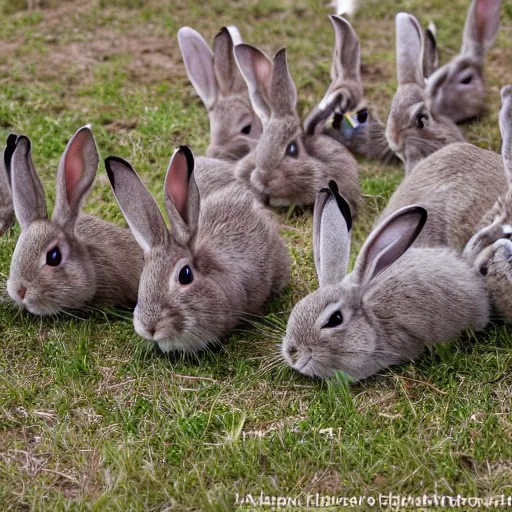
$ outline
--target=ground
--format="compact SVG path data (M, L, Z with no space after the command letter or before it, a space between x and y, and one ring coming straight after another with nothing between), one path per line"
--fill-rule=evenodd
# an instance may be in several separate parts
M297 496L301 494L373 496L380 493L486 496L512 493L512 429L511 392L512 338L505 328L493 325L482 334L467 333L450 345L437 348L415 363L391 369L349 388L339 381L321 382L302 377L285 367L279 357L279 342L292 305L316 286L311 247L311 212L299 209L282 214L283 234L294 259L291 286L268 306L268 317L240 327L221 349L192 358L163 357L134 333L128 312L95 310L56 319L40 319L19 311L7 302L0 304L0 502L3 510L243 510L236 502L237 495ZM207 114L186 77L176 38L177 29L186 24L195 27L210 41L222 25L237 24L245 40L271 53L286 45L291 71L298 89L301 115L305 115L326 90L333 39L327 3L310 0L245 0L197 2L178 0L84 0L79 2L0 0L0 141L12 130L32 137L35 164L43 178L51 205L56 165L68 139L80 125L91 123L103 158L113 153L131 160L161 203L163 174L174 147L187 142L199 155L208 144ZM457 51L468 2L432 0L361 0L362 6L353 24L362 41L363 77L367 94L385 120L396 84L393 19L397 9L413 12L424 25L432 18L437 24L442 63ZM512 39L512 7L504 1L499 39L487 58L490 114L463 128L469 140L485 148L501 150L497 119L500 86L512 82L510 47ZM357 253L369 227L402 176L400 169L361 161L364 205L354 233L353 256ZM123 224L101 164L98 183L87 204L87 211ZM0 240L0 282L5 282L19 229Z

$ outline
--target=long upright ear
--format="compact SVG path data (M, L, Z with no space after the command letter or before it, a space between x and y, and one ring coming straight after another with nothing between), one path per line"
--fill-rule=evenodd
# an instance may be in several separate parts
M213 48L213 58L215 74L221 95L227 96L231 93L242 93L247 91L247 85L239 69L235 59L234 50L235 44L242 44L242 40L238 29L234 26L223 27L214 39Z
M148 253L152 248L165 245L168 238L168 231L157 204L151 194L129 162L119 157L110 156L105 161L105 168L114 194L124 216L136 240L144 252Z
M349 264L350 248L350 235L352 224L352 218L350 208L345 199L339 194L336 182L331 181L328 188L324 188L318 192L314 208L313 229L313 242L314 260L320 287L335 284L341 281L345 275Z
M270 91L270 102L272 107L272 111L281 116L289 114L293 115L296 113L297 99L297 91L288 69L286 49L283 48L275 54Z
M333 26L335 34L335 42L332 62L331 67L331 80L345 80L350 79L361 83L360 70L360 43L357 35L351 25L345 18L335 15L330 15L329 17Z
M473 0L469 9L464 29L461 51L462 55L469 55L480 58L484 57L486 51L495 41L499 25L501 0Z
M31 155L31 143L29 138L22 135L17 138L16 143L16 147L12 156L11 164L12 174L12 188L13 202L15 213L22 230L26 230L32 222L48 218L45 198L43 186L35 170Z
M438 68L439 63L439 59L436 36L436 25L431 21L425 30L424 46L423 51L423 74L426 79Z
M198 32L189 27L183 27L178 32L178 41L186 68L187 74L194 88L207 109L211 109L214 105L218 95L218 87L216 81L214 67L214 55L206 42Z
M194 155L188 146L180 146L172 156L166 176L164 185L166 206L168 216L171 222L173 236L178 239L181 243L186 244L191 236L196 232L198 223L200 204L200 200L199 191L196 184L194 176Z
M82 203L93 184L97 172L99 157L93 134L89 126L84 126L78 130L68 144L61 158L57 173L56 203L52 218L53 221L65 228L68 232L72 233L79 215Z
M406 13L401 12L396 15L396 41L397 63L397 77L399 86L407 84L415 83L423 88L425 85L423 73L423 65L422 61L423 49L423 43L422 32L419 24L415 17Z
M254 110L260 118L263 124L267 123L271 113L270 104L270 89L272 78L272 64L269 58L262 52L256 48L246 44L241 44L235 47L235 57L239 68L247 84L252 105Z
M354 274L357 283L364 284L368 282L399 259L418 237L427 219L427 212L422 206L412 205L401 208L389 217L371 233L363 246L355 264Z
M512 85L507 85L501 89L501 97L502 105L500 111L499 122L502 140L502 155L510 186L512 186Z

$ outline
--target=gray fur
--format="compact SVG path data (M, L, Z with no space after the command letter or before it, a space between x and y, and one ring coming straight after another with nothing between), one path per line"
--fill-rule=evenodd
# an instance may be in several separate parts
M422 161L407 175L391 197L387 205L374 225L376 226L392 213L411 203L422 204L429 213L427 223L414 246L448 246L460 252L478 227L483 216L491 208L507 185L507 181L500 156L493 152L482 149L467 143L456 143L441 149Z
M460 53L430 76L427 83L427 95L433 110L459 123L482 115L487 110L486 95L486 89L484 79L484 59L486 51L494 42L498 29L501 0L472 0L467 16Z
M400 13L396 15L397 37L397 57L398 89L393 99L386 129L386 136L389 145L399 158L404 162L406 173L410 172L419 161L443 147L454 142L462 142L464 138L461 131L450 119L431 108L425 92L425 82L423 74L422 56L424 44L421 30L417 21L413 16L405 13Z
M236 164L236 175L249 184L263 202L268 203L272 206L287 206L291 204L310 205L314 203L318 191L323 188L332 180L337 182L341 193L347 200L355 217L361 193L358 181L358 170L357 163L353 156L336 141L327 136L319 134L308 135L304 132L297 111L296 90L288 70L285 50L278 52L273 63L259 50L247 45L236 46L235 54L248 85L255 110L262 115L264 129L257 146L253 152ZM287 146L294 141L299 154L294 158L286 154Z
M502 154L508 180L504 188L506 192L500 196L491 210L485 214L480 224L479 229L469 241L464 250L464 254L486 278L487 285L497 314L500 318L508 322L512 322L512 182L511 156L512 136L512 86L506 86L501 90L502 104L499 120L502 139Z
M329 189L323 189L318 194L314 209L313 230L313 244L316 270L320 287L339 281L344 277L349 265L351 233L346 221L340 211L335 198Z
M13 225L15 220L14 209L10 182L9 177L9 169L7 169L6 164L7 155L11 152L12 148L5 147L3 153L0 157L0 236L4 235ZM10 135L8 139L8 144L10 142L15 135ZM8 162L8 163L10 167L10 162Z
M30 139L20 136L13 156L12 175L14 208L22 230L13 255L7 289L10 296L14 301L32 313L40 315L56 314L63 309L78 309L90 304L118 306L132 306L136 303L139 278L143 263L142 253L128 230L80 212L80 205L92 185L98 160L96 147L90 128L84 127L78 131L68 145L59 166L57 181L57 200L52 220L47 215L43 188L33 165L30 150ZM83 167L80 179L66 186L66 155L75 157L74 164ZM62 263L55 268L46 264L47 252L58 246L62 256Z
M182 27L178 33L178 40L187 72L191 82L207 109L210 125L210 143L206 152L207 156L228 161L236 161L251 151L255 146L262 130L261 121L252 109L246 84L237 66L234 56L234 45L242 43L237 27L223 27L215 37L212 51L199 33L188 27ZM241 131L250 126L250 132L246 134Z
M326 120L336 111L342 114L361 108L364 102L362 81L360 74L360 44L357 35L348 21L341 16L329 15L335 34L335 41L331 66L331 82L322 100L313 109L304 122L304 128L307 134L315 133L316 128L322 126L322 122Z
M139 300L134 315L135 330L143 337L155 341L163 352L174 351L193 352L215 343L247 315L261 314L264 305L271 294L280 292L289 280L290 260L273 215L260 204L246 187L227 177L229 170L223 173L218 183L223 182L225 186L211 186L212 176L219 164L203 158L195 161L195 171L189 170L187 183L181 179L184 152L191 151L182 147L171 160L165 184L167 214L171 221L172 232L166 232L165 240L147 249L139 291ZM143 220L157 215L148 212L157 206L132 168L127 164L112 167L109 174L116 197L131 227L141 234L152 228ZM188 286L178 283L178 275L185 265L189 265L193 273L193 280ZM190 198L191 191L196 190L196 179L199 198ZM158 222L155 228L159 231L163 228ZM131 210L129 204L137 206Z
M420 207L407 207L386 220L373 232L365 243L356 262L355 270L340 282L321 287L300 301L294 308L290 316L282 347L283 357L291 367L306 375L327 378L339 370L354 379L363 379L386 367L414 360L430 345L450 341L466 328L483 329L489 320L489 307L484 280L473 266L450 249L438 248L407 249L424 220ZM343 317L341 324L335 327L326 327L327 321L335 311L340 311Z

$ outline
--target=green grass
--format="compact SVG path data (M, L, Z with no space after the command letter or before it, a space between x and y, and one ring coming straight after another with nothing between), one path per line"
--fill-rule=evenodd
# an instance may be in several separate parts
M0 303L0 502L2 510L236 510L235 496L250 493L294 497L301 493L376 496L379 492L422 495L432 493L483 497L511 492L512 456L512 338L505 328L492 326L482 335L465 334L450 346L438 347L413 364L391 369L349 388L341 380L322 382L305 379L284 367L278 358L279 338L293 304L316 286L311 247L311 212L296 210L289 217L283 232L293 258L292 285L268 306L267 320L239 328L218 351L193 357L162 357L134 333L129 314L117 311L90 311L50 320L37 318ZM41 8L28 13L22 1L0 3L0 140L12 130L32 137L34 159L52 203L55 171L66 141L80 125L91 122L103 157L113 153L131 160L160 201L163 176L174 147L186 142L200 155L209 142L206 114L186 77L176 41L176 30L186 23L201 31L210 42L221 25L237 23L245 40L273 53L282 46L288 47L291 70L298 87L301 113L305 114L326 90L333 37L326 4L310 0L176 2L131 0L71 2L41 1ZM422 23L435 19L443 62L457 50L468 2L366 0L354 23L361 39L366 91L384 120L395 88L393 16L398 9L415 12ZM471 142L500 151L497 117L500 85L512 82L509 53L512 36L512 11L507 3L497 43L488 56L490 114L463 129ZM354 234L353 255L357 253L372 222L402 177L398 169L361 161L361 179L365 200ZM123 223L101 167L97 184L87 204L87 211ZM0 282L5 282L18 231L0 240Z

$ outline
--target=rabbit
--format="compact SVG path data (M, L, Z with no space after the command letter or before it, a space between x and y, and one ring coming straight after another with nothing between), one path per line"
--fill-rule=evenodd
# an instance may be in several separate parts
M423 352L426 346L451 340L467 328L483 329L489 321L489 303L484 280L478 271L466 260L449 248L409 248L427 221L427 211L419 205L409 205L393 213L369 235L358 255L353 272L346 275L350 249L349 243L351 220L348 207L338 208L339 196L332 184L329 190L320 191L315 205L313 246L319 283L319 289L299 301L291 311L282 345L282 355L289 366L305 375L327 378L340 371L350 380L364 379L389 366L413 360Z
M425 91L425 79L423 69L423 55L425 47L420 26L415 17L406 13L397 13L396 18L396 36L398 88L393 99L386 127L386 137L389 145L394 152L405 164L406 174L422 159L441 148L451 143L464 141L464 137L458 126L450 119L432 108Z
M420 162L408 173L390 198L386 206L379 216L374 227L394 212L411 203L419 203L429 211L428 221L415 243L415 247L422 246L447 246L459 252L463 250L466 244L479 226L482 218L491 208L508 184L500 155L467 143L454 143L439 150Z
M286 50L282 48L275 56L273 62L258 49L245 44L235 46L235 56L240 69L248 85L251 101L254 109L263 122L263 132L254 151L236 164L235 171L237 177L249 183L259 197L273 207L287 206L293 203L299 205L314 205L316 194L330 179L336 180L347 199L355 216L361 195L358 179L358 166L354 157L341 145L330 137L320 134L309 135L304 132L297 111L297 91L288 69Z
M4 235L14 224L15 219L10 180L11 168L11 161L14 150L16 146L16 140L17 136L14 134L10 134L7 138L6 146L3 153L3 158L0 159L0 236Z
M497 316L508 323L512 323L512 177L512 87L508 85L501 90L502 106L500 113L500 126L502 137L502 155L508 180L508 187L503 195L499 198L494 206L484 218L480 228L470 240L464 249L463 253L485 277L487 284Z
M448 117L454 122L459 123L472 119L481 115L486 112L486 90L484 80L484 59L486 52L496 39L499 23L501 0L472 0L466 20L460 52L446 64L440 68L428 78L426 86L426 94L433 111Z
M240 186L236 181L203 194L203 183L208 180L208 173L202 173L202 160L195 161L193 153L187 146L182 146L174 152L166 175L164 187L166 211L173 231L168 230L156 203L131 165L118 157L108 157L105 164L113 192L134 235L145 253L145 264L141 278L138 302L134 312L134 328L141 337L154 341L164 353L172 351L195 352L216 343L247 315L260 315L267 299L274 293L279 293L289 283L290 259L272 213L264 207L246 187ZM193 170L196 162L199 169Z
M99 159L95 142L91 129L87 126L79 129L69 142L60 162L57 173L56 202L51 221L48 216L43 186L36 172L31 155L31 140L23 134L16 139L16 148L12 157L12 189L15 214L22 230L13 254L7 288L9 296L20 306L37 315L50 315L58 313L64 309L79 309L89 305L133 306L136 302L139 279L143 264L143 254L129 230L81 212L81 204L94 183Z
M255 147L262 130L261 121L252 108L246 84L236 64L233 51L234 45L242 42L240 34L235 26L222 28L214 38L213 52L199 33L189 27L182 27L178 33L178 41L189 78L207 110L210 124L210 142L205 156L230 161L236 161L247 154Z
M356 33L348 21L341 16L329 15L335 34L335 43L331 68L331 83L324 97L307 117L304 123L305 133L310 134L320 131L339 140L354 154L392 164L398 164L400 161L390 148L386 138L386 128L374 110L368 106L363 94L363 87L360 72L360 44ZM428 76L438 67L438 57L435 25L431 22L425 30L425 50L423 55L424 76Z

